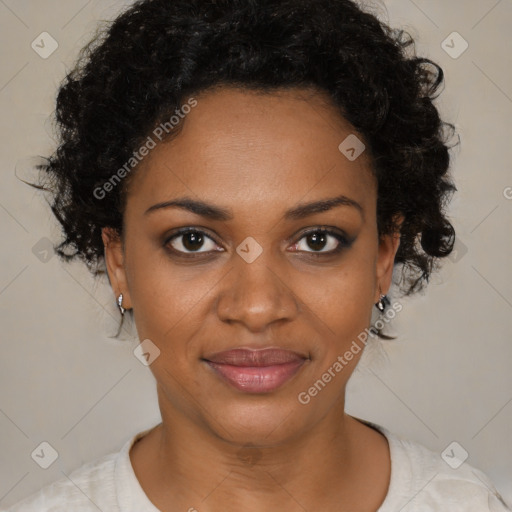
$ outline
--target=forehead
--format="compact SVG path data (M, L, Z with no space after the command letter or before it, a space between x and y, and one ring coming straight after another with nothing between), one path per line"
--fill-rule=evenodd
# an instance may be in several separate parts
M227 205L253 212L265 210L285 209L294 203L342 194L352 198L370 210L375 208L376 186L372 172L370 159L366 151L353 161L339 150L339 145L349 137L361 139L350 124L341 117L325 95L309 90L290 90L263 94L252 91L230 88L221 88L194 96L198 104L186 115L181 133L170 140L156 145L138 167L129 191L127 208L141 212L156 203L185 195L198 197L220 205Z

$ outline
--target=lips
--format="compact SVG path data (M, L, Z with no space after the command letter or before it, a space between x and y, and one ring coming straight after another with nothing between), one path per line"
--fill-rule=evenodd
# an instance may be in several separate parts
M236 349L214 354L204 359L207 364L214 370L215 374L238 390L253 393L266 393L274 391L294 376L308 359L304 356L289 350L269 348L256 350L244 349Z

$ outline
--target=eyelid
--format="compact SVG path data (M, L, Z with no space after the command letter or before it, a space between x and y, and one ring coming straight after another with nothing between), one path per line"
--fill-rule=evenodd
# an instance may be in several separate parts
M303 238L306 235L317 232L324 232L328 234L336 234L343 237L349 242L352 238L342 229L334 226L324 225L318 225L316 226L312 226L301 230L290 238L290 240L296 239L299 240Z

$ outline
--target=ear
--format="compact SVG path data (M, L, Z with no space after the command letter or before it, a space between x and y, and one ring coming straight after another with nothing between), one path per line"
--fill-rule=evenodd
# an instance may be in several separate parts
M380 299L380 290L383 294L387 294L391 285L395 256L400 244L400 231L399 231L404 219L404 215L399 215L395 217L395 222L398 226L398 230L391 234L380 236L379 243L376 268L376 287L375 303Z
M127 284L126 273L124 265L124 256L122 242L118 233L111 228L105 227L100 231L105 249L105 261L109 280L116 298L122 293L123 297L122 306L126 309L131 309L131 300Z

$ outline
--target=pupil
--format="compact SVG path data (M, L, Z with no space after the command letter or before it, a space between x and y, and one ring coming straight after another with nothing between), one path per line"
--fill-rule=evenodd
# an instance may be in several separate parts
M309 243L307 244L311 247L309 248L317 249L319 250L323 248L325 244L325 240L326 236L324 233L316 233L309 235L308 240L313 240L313 244ZM315 247L315 244L319 244L320 246Z
M187 250L193 251L201 247L203 241L203 237L199 233L195 232L190 232L185 235L182 243ZM194 246L194 244L196 244L199 246Z

